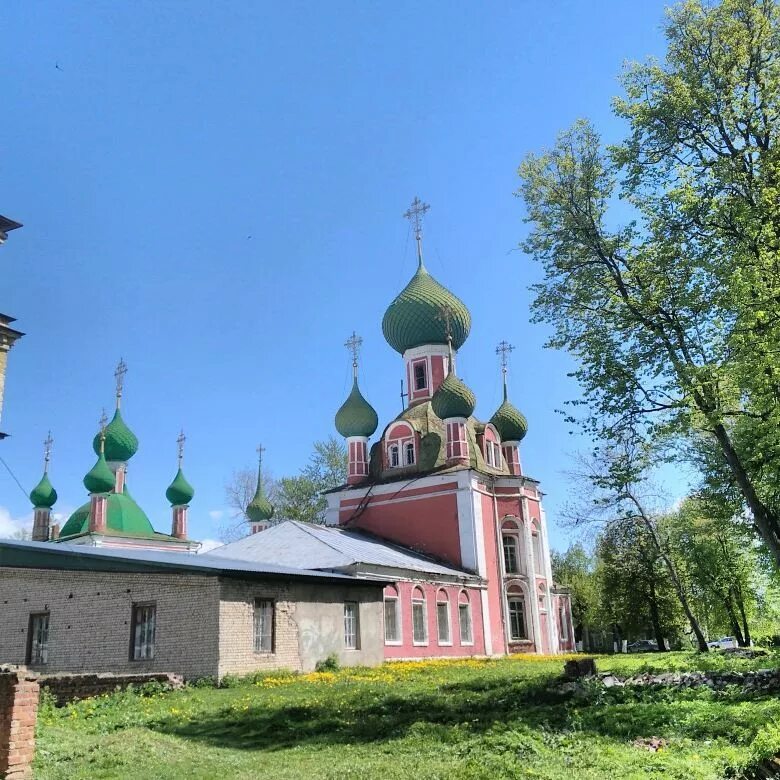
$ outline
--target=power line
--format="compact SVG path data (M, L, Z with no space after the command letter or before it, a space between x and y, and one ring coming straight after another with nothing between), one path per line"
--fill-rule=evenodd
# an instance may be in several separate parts
M14 473L2 457L0 457L0 462L4 466L15 482L26 499L28 499L28 492L24 488Z

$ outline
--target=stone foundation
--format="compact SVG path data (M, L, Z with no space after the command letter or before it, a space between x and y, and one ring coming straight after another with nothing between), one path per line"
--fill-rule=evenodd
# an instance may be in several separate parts
M103 673L101 674L59 674L43 676L39 679L41 686L45 688L54 696L57 706L62 706L72 701L97 696L126 688L131 685L140 686L153 682L161 683L170 689L180 688L184 683L182 675L162 673L140 674L119 674Z

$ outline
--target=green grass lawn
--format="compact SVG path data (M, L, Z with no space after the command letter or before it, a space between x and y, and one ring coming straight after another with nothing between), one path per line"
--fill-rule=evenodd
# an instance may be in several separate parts
M59 710L44 704L39 721L35 777L44 780L84 778L256 778L380 778L450 779L542 778L574 780L593 778L723 778L725 773L780 747L780 699L733 690L717 693L707 690L676 691L589 686L582 697L548 691L549 682L562 671L563 658L397 663L373 669L356 669L299 676L281 674L232 682L229 688L191 687L176 692L140 693L126 692L79 702ZM599 668L625 675L638 671L715 668L746 669L780 665L780 655L751 661L685 653L598 658ZM633 744L634 739L662 736L669 744L655 754Z

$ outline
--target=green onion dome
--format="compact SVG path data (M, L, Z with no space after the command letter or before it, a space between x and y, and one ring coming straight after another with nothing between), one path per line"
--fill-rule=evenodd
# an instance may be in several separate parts
M111 493L107 498L106 525L106 533L112 533L134 537L154 539L159 537L145 513L126 491L122 493ZM69 537L87 533L89 529L90 503L87 502L73 513L61 530L59 539L64 540Z
M107 461L127 462L137 451L139 443L137 438L125 423L118 407L112 419L105 429L105 456ZM93 449L97 455L100 451L100 434L97 434L93 441Z
M376 431L378 424L378 416L373 407L368 403L359 390L357 378L355 377L350 395L336 413L335 420L335 426L338 432L344 437L358 436L369 437Z
M84 477L83 483L90 494L96 494L109 493L114 489L116 481L115 476L107 464L104 454L100 453L97 461L90 471Z
M402 354L408 349L429 344L447 344L447 327L442 314L443 309L449 309L452 345L455 350L460 348L468 336L471 325L471 316L464 303L432 277L420 260L418 269L410 281L390 305L384 314L382 328L385 338L392 348Z
M174 479L166 491L166 497L172 506L188 505L192 499L195 493L194 489L186 479L180 467Z
M528 430L527 418L508 400L505 388L503 402L490 420L490 423L494 425L500 436L502 441L521 441L525 436Z
M258 480L258 487L252 500L246 510L246 514L250 521L255 522L264 522L270 520L274 512L274 508L270 501L265 497L262 482L261 476Z
M468 418L473 414L476 403L475 395L454 373L450 372L431 398L431 405L434 413L442 420L454 417Z
M47 472L44 473L40 481L32 491L29 496L34 508L44 508L51 509L57 499L57 493L50 481Z

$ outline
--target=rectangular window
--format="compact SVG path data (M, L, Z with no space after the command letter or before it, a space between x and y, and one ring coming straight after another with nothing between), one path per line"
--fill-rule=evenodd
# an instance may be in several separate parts
M398 608L399 603L397 598L384 599L384 613L385 643L396 643L401 641Z
M156 618L156 604L134 604L132 610L131 649L131 660L149 660L154 658L155 648Z
M274 601L267 599L259 599L255 599L254 614L254 652L259 653L274 653Z
M423 390L427 387L426 364L424 360L419 362L415 363L413 367L414 375L415 390Z
M358 602L345 602L344 607L344 629L345 647L348 649L359 649L359 623Z
M469 604L459 604L460 640L461 644L468 645L473 644L472 626L470 606Z
M413 465L415 461L414 456L414 444L410 442L405 445L405 461L406 465Z
M450 624L449 615L449 604L445 602L446 603L437 603L437 614L438 640L439 644L443 644L447 645L451 644Z
M514 641L523 640L527 638L525 623L525 618L524 599L521 597L509 598L508 602L510 623L510 639Z
M414 644L427 644L428 639L426 615L425 614L425 602L417 600L412 602L413 638Z
M559 608L559 616L560 626L561 640L565 642L568 641L568 621L566 617L566 610L562 604Z
M542 560L541 539L539 532L532 534L532 542L535 572L538 574L543 574Z
M30 614L27 655L27 663L31 665L46 665L48 660L49 613Z
M505 571L508 573L519 573L519 568L518 542L516 536L512 534L504 534L502 537Z
M390 447L390 463L391 467L397 467L400 465L399 454L399 448L396 444Z

